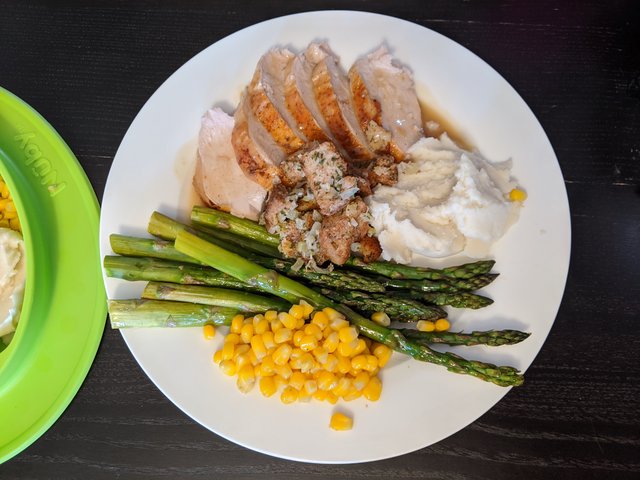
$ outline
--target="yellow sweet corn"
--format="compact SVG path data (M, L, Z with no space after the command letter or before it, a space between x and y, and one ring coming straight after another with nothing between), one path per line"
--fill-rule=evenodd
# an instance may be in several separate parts
M527 198L527 193L521 189L515 188L516 189L512 189L509 193L509 200L513 202L517 201L518 202L522 202L526 200Z
M203 335L205 339L209 340L213 338L214 338L216 332L215 327L214 325L208 324L203 327Z
M439 319L435 322L435 330L440 332L443 331L447 331L450 327L450 322L447 320L443 318Z
M330 424L330 428L337 431L342 431L351 430L353 427L353 418L341 413L337 412L331 416Z
M257 383L262 396L271 397L280 392L280 400L285 404L315 400L336 404L339 400L352 401L364 396L369 401L379 400L383 384L376 374L387 363L392 353L391 349L384 345L359 336L357 328L349 324L343 314L329 307L315 313L309 304L303 302L292 306L288 312L269 311L249 317L238 315L233 318L222 347L215 352L212 359L226 375L235 376L238 389L244 393L250 392ZM448 322L443 319L434 322L423 322L420 326L436 330L450 327ZM352 419L343 420L339 415L336 420L332 420L332 428L341 429L351 428ZM384 324L388 316L382 311L371 316L374 321ZM211 338L215 333L215 329L211 324L203 328L204 337Z

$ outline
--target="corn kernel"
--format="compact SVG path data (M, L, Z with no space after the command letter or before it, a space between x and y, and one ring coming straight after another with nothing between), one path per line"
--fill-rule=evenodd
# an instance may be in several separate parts
M213 360L215 364L219 364L222 360L222 351L221 349L217 351L216 351L213 356Z
M243 325L244 325L244 316L242 315L237 315L233 317L230 327L230 333L239 334Z
M381 369L386 365L390 358L392 353L391 349L385 345L381 344L377 344L373 349L373 353L378 359L378 365Z
M289 379L289 385L297 390L301 390L303 387L306 380L306 376L302 373L298 371L294 372L293 373Z
M223 373L229 376L234 376L237 372L237 368L235 362L232 360L222 360L219 365L221 370L223 371Z
M337 370L338 366L338 360L336 356L332 354L328 354L325 362L323 364L322 362L322 367L326 370L330 372L334 372Z
M270 331L267 331L262 334L262 340L264 344L266 349L268 350L273 348L276 347L276 343L274 337L274 333Z
M317 390L312 394L313 398L319 401L323 401L326 399L327 395L328 392L321 390Z
M525 191L515 188L517 189L512 189L509 193L509 200L513 202L517 201L518 202L522 202L526 200L527 198L527 194Z
M304 373L308 373L312 371L318 365L313 356L311 353L307 353L301 357L301 363L300 370Z
M298 347L292 348L292 349L290 357L291 360L296 360L301 359L305 352L300 348Z
M362 396L362 391L357 389L355 386L351 385L351 387L348 392L343 395L342 398L345 402L350 402L359 398Z
M290 315L297 319L301 319L304 318L304 307L300 305L292 305L292 306L289 311Z
M259 361L263 359L267 353L267 351L262 338L262 335L254 335L250 340L252 350Z
M346 357L339 354L335 356L338 358L338 364L337 369L339 373L345 374L349 373L351 369L351 361L350 357Z
M327 363L328 355L329 354L325 348L321 346L317 347L313 349L313 354L316 360L321 364Z
M322 311L326 314L330 321L332 321L335 319L340 318L344 318L344 317L341 313L334 309L330 307L325 307Z
M257 314L252 317L251 318L251 323L253 324L254 328L254 330L258 323L264 319L264 315L262 314Z
M273 360L276 365L285 365L289 360L292 351L292 347L287 344L282 344L276 350L273 354Z
M362 393L367 400L373 401L377 401L380 397L382 389L382 383L379 378L376 376L372 377L367 385L363 390Z
M364 355L356 355L358 356L354 356L351 360L351 367L352 371L356 371L365 370L367 366L367 357Z
M337 332L333 331L325 338L325 339L322 345L329 353L333 353L335 351L339 344L339 337Z
M309 352L315 349L318 345L318 341L314 336L310 335L304 335L303 331L303 335L300 341L299 345L302 350L306 352ZM300 332L295 332L298 333ZM294 341L295 343L295 338Z
M293 344L298 347L300 346L302 338L304 337L304 332L301 330L296 330L293 335Z
M255 383L255 375L253 366L249 365L246 365L238 370L237 386L240 391L244 393L248 393L253 387Z
M292 369L288 363L286 363L283 365L278 365L276 362L275 370L279 376L285 380L289 379L293 373Z
M352 382L353 387L358 391L362 391L366 386L369 382L370 378L369 372L368 374L366 371L362 371L357 374Z
M297 319L288 313L286 312L281 312L278 314L278 318L283 325L287 328L292 329L296 328L297 323Z
M286 386L281 395L281 399L282 403L289 404L294 402L298 400L299 392L294 388L290 386Z
M240 343L241 339L239 335L235 333L228 333L225 337L224 341L225 345L227 343L233 344L235 345Z
M337 431L345 431L353 429L353 419L350 417L338 412L337 412L332 415L330 422L330 428Z
M352 386L346 394L342 396L343 400L346 401L353 401L362 396L363 392L358 390L352 385Z
M304 318L309 318L314 309L313 306L304 300L300 300L299 305L303 307L304 311Z
M225 343L222 350L222 359L225 360L230 360L233 358L235 346L233 343Z
M274 336L274 340L276 344L281 344L285 342L287 342L292 339L293 333L291 329L283 327L276 331L275 330Z
M377 371L378 367L378 358L374 355L366 355L366 365L364 369L371 373Z
M275 375L276 371L276 366L273 360L270 356L266 356L262 361L260 365L260 371L259 373L261 377L266 377Z
M384 312L376 312L371 316L371 320L380 325L385 326L389 326L391 322L389 316Z
M246 365L250 365L252 364L251 359L248 353L244 354L235 355L234 360L238 369L240 369Z
M273 378L276 386L276 389L279 390L287 386L287 380L282 377L283 376L278 375L274 375L274 376L270 378Z
M446 331L450 328L450 322L443 318L439 318L435 323L435 330L439 332Z
M416 326L417 330L427 332L431 332L435 330L435 324L433 321L421 320L417 322Z
M367 350L367 344L364 339L358 338L351 354L353 356L359 355Z
M318 325L317 326L322 330L324 330L329 324L329 319L326 313L322 311L318 311L313 315L312 324Z
M318 341L322 339L323 335L322 329L319 328L318 325L311 323L304 325L304 331L305 335L309 335L313 337Z
M348 393L351 387L351 383L352 383L351 379L345 376L340 378L337 382L336 386L331 390L335 395L339 397L344 395Z
M327 371L322 371L317 379L317 385L319 389L327 391L331 390L336 386L337 382L336 376L332 373Z
M315 394L318 390L317 381L312 379L309 379L305 381L304 386L304 392L309 395L311 395Z
M349 327L344 327L339 329L338 333L340 341L344 343L349 343L358 338L358 333L355 327L351 326L347 326Z
M329 391L330 392L326 392L326 398L325 396L326 401L327 401L332 404L336 404L338 400L338 397L333 393Z
M345 357L349 357L352 356L358 344L357 340L354 340L348 343L340 342L337 349L337 352L341 355Z
M249 323L245 323L242 328L240 334L241 341L247 344L249 344L254 333L254 329L253 324Z
M349 326L349 323L344 317L340 316L341 317L330 318L330 324L331 328L335 331L339 331L340 329L345 328Z
M9 227L14 230L17 231L21 231L21 224L19 218L16 217L9 220Z
M215 327L215 326L211 324L208 324L203 326L203 335L206 340L210 340L210 339L214 338L216 332Z
M254 366L260 363L255 353L251 348L247 353L248 356L252 365Z
M265 312L264 316L267 321L272 322L278 318L278 312L274 310L270 310L266 312Z
M277 390L277 386L276 381L273 377L261 377L259 383L260 392L266 397L270 397L275 394Z
M276 319L270 321L270 325L271 331L275 333L276 332L284 327L281 321L276 316Z
M254 334L258 334L261 335L268 331L270 326L270 323L265 319L263 318L257 322L254 326Z
M238 355L244 354L249 352L251 348L250 345L245 344L241 344L235 346L233 354L234 358Z

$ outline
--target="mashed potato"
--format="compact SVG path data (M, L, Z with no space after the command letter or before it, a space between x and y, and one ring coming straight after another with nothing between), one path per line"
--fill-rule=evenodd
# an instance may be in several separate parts
M5 228L0 228L0 341L8 342L8 335L14 332L17 324L21 309L25 282L26 270L24 252L24 245L22 237L18 232Z
M440 138L422 138L408 150L408 161L399 165L398 183L393 186L378 186L373 194L367 198L373 226L383 249L383 258L403 263L410 263L423 257L443 257L464 251L468 256L479 257L486 255L491 244L501 237L518 217L521 202L509 202L509 192L518 186L510 176L511 162L491 163L478 153L462 150L445 135Z

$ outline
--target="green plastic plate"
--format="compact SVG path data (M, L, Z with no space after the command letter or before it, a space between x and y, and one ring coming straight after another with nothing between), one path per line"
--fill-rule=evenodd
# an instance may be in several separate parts
M27 269L27 281L20 323L12 342L0 354L0 463L14 456L32 443L54 423L75 396L91 365L104 330L106 315L106 298L101 277L98 232L99 206L92 188L75 156L54 129L33 109L8 91L0 88L0 173L8 185L17 208L25 242Z

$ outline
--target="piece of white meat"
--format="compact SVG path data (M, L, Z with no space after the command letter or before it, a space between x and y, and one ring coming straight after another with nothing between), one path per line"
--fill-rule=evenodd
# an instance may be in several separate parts
M371 160L374 156L374 152L359 123L353 109L349 81L339 64L339 58L329 48L327 44L320 44L317 48L323 50L323 55L314 67L312 75L313 89L318 108L334 138L347 154L350 159L357 162Z
M231 137L234 126L234 119L219 108L214 108L206 112L202 118L198 141L196 168L193 180L194 187L201 198L207 205L228 211L237 216L257 220L261 211L267 193L266 189L246 176L238 164L231 141Z
M303 147L306 139L302 131L298 128L293 116L286 107L284 94L285 80L290 70L295 55L287 49L274 48L268 51L259 61L248 89L249 100L255 117L269 133L277 144L282 148L287 155L292 153Z
M370 121L379 125L391 134L390 152L396 160L401 161L405 156L407 149L423 136L423 131L421 111L416 92L412 74L408 68L400 64L388 51L386 47L382 46L370 54L357 60L350 69L349 76L355 111L361 126L366 129L371 128Z

